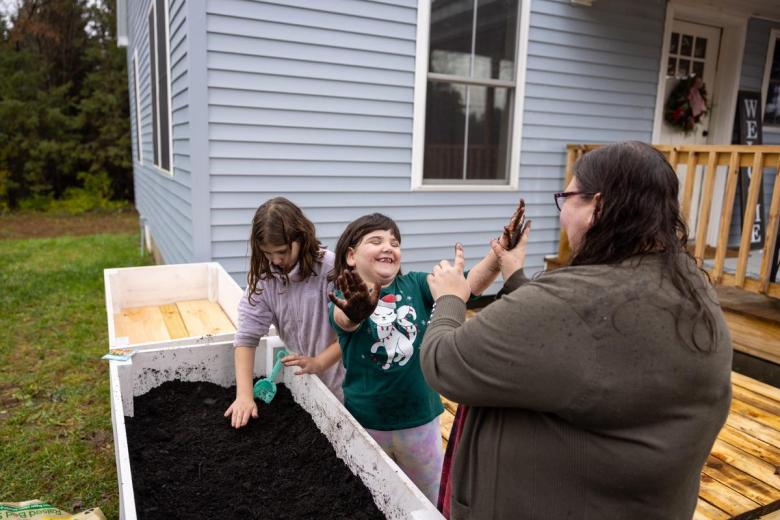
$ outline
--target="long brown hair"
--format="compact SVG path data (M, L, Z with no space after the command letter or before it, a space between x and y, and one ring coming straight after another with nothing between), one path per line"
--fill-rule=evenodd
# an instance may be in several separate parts
M320 242L316 237L314 224L305 216L299 207L284 197L275 197L265 202L257 209L252 222L250 241L251 252L249 272L247 278L249 288L248 295L249 304L253 304L251 297L257 290L258 282L278 274L286 286L290 282L286 273L274 273L271 269L271 265L262 250L262 246L291 246L295 241L299 244L300 250L297 262L300 267L300 273L303 279L315 275L315 264L321 262L324 253Z
M661 255L665 274L683 297L694 306L694 319L703 321L714 344L716 329L715 319L705 302L701 284L710 282L708 274L699 268L702 275L699 280L691 276L685 262L680 258L686 256L694 260L687 248L688 229L681 215L678 199L679 182L676 173L663 154L646 143L633 141L607 145L583 155L572 167L580 192L601 194L594 211L593 223L585 233L579 246L573 253L569 265L617 264L633 256L651 253ZM695 350L706 351L706 347L698 344L694 335L692 342Z
M337 242L335 253L334 269L329 273L328 277L329 281L335 281L338 276L346 269L350 268L347 262L347 255L350 248L356 248L364 236L375 231L389 231L397 240L400 245L402 239L400 231L394 220L380 213L375 213L366 215L360 217L349 224L342 233ZM402 274L400 270L398 274Z

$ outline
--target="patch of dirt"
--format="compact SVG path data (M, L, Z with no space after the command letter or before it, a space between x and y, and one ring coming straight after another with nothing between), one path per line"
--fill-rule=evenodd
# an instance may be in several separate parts
M62 215L39 212L28 212L12 213L0 216L0 239L16 239L49 238L63 236L75 236L108 233L134 233L139 231L139 214L134 210L124 210L116 212L103 212L87 213L80 215Z
M214 384L170 381L135 399L135 417L125 417L138 519L180 518L184 517L201 518L282 519L319 518L384 519L364 485L336 455L328 440L317 428L310 416L293 400L289 390L282 384L270 406L258 401L259 417L236 431L222 413L234 400L235 388L223 388Z
M113 440L111 432L104 430L98 430L81 437L96 451L102 451L113 442Z

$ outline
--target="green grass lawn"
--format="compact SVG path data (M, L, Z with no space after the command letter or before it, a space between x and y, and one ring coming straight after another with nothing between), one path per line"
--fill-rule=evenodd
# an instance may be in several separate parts
M151 259L140 256L138 234L100 234L84 236L19 240L0 240L0 501L19 501L39 498L65 510L72 510L75 503L80 502L85 507L99 506L109 519L118 517L118 500L106 362L99 359L107 350L107 326L104 299L103 268L150 264Z

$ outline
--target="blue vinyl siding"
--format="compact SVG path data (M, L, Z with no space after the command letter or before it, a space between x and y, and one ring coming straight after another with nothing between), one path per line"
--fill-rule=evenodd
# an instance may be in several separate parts
M558 240L558 214L552 202L552 193L562 189L566 161L565 146L570 143L603 143L633 139L651 142L665 12L665 1L628 2L617 0L599 0L590 7L577 6L563 0L532 0L529 36L520 181L520 191L525 194L532 188L542 197L538 206L532 209L535 220L533 239L539 249L551 254L557 250Z
M139 163L134 157L135 204L140 214L150 228L156 244L165 262L169 264L192 261L192 233L191 174L189 132L189 106L187 90L188 61L187 54L187 25L184 0L173 0L169 2L169 17L172 145L173 155L172 175L162 172L153 165L151 85L149 55L148 17L150 1L128 2L129 37L128 50L128 63L131 67L133 53L137 50L138 60L143 161ZM133 116L131 123L135 136L136 120Z
M404 265L406 270L427 270L440 259L450 257L455 240L464 243L468 264L473 265L487 251L489 239L497 235L522 193L534 225L527 263L531 271L541 269L544 256L556 252L559 226L551 194L562 187L566 143L651 139L665 12L665 0L638 2L599 0L590 7L574 6L567 0L531 0L519 192L411 192L417 5L416 0L330 0L326 3L298 0L209 0L201 4L171 0L170 32L174 176L167 176L151 168L151 122L146 1L130 4L130 55L138 46L144 165L134 164L138 209L150 224L166 262L212 259L221 262L241 285L245 283L250 220L259 203L281 194L298 203L315 223L325 245L332 248L347 222L365 213L379 211L396 218L404 235ZM203 19L191 22L194 12Z
M396 219L403 233L404 269L427 270L441 258L451 256L455 241L464 242L469 263L474 263L487 252L489 238L497 235L516 203L517 193L435 193L411 192L411 159L417 12L415 1L386 2L343 0L324 2L214 0L208 3L209 146L211 163L212 253L241 284L245 283L248 227L256 206L272 196L283 195L300 205L316 225L323 243L332 249L348 221L366 213L380 211ZM538 250L533 254L537 267L548 250Z
M330 2L213 0L207 3L207 19L211 235L213 255L242 283L246 274L248 225L257 206L269 197L283 194L299 204L317 226L320 237L331 248L348 221L368 212L381 211L397 219L403 235L404 263L406 270L429 270L435 261L452 256L452 244L458 240L464 244L469 265L487 252L489 239L498 235L506 219L512 212L520 194L507 192L410 192L411 159L417 2L343 0ZM631 139L650 140L665 4L658 0L635 6L625 2L601 0L588 10L562 1L532 0L525 117L519 186L535 224L528 256L529 270L538 270L557 246L558 222L551 194L560 189L565 165L565 145L570 142L598 142Z

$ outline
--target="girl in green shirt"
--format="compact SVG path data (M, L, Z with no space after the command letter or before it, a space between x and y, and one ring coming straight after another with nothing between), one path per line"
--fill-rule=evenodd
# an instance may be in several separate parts
M330 321L337 334L346 371L343 386L346 408L432 502L436 503L442 464L442 443L438 417L443 411L440 397L426 383L419 364L419 348L432 312L433 300L428 284L428 273L416 272L401 274L401 234L395 222L385 215L375 213L361 217L349 224L338 240L335 253L335 266L331 277L335 279L339 290L331 296ZM490 251L468 274L467 278L472 294L478 295L493 283L499 271L497 257Z

